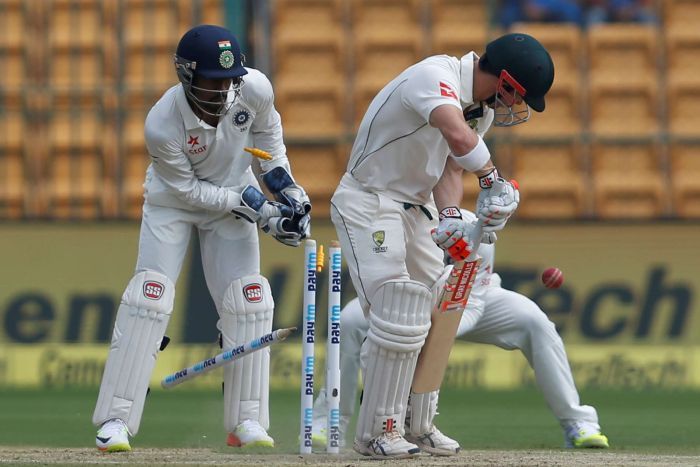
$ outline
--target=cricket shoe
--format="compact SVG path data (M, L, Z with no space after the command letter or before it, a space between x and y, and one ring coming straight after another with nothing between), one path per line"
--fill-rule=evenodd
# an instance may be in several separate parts
M441 433L439 429L432 424L430 430L426 433L419 435L406 434L406 440L418 446L423 451L436 456L455 456L461 449L461 448L458 442Z
M237 426L233 432L228 434L227 441L227 446L238 447L265 447L274 448L274 440L268 435L266 431L257 421L251 420L245 420Z
M96 446L100 451L111 452L131 451L131 447L129 441L129 433L128 429L123 421L119 419L111 419L106 422L98 429L96 437Z
M369 456L375 459L401 459L414 457L420 453L420 448L416 445L407 441L398 431L394 430L390 432L385 432L367 442L358 441L357 438L354 442L353 449L357 452L365 456Z
M565 427L565 440L567 448L609 448L608 438L600 432L599 426L588 422L575 422Z

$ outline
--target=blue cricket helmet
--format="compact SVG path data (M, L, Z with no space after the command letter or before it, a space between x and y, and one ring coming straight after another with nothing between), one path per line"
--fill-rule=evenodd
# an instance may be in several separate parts
M192 75L215 79L234 78L248 74L243 65L244 58L237 40L233 34L228 29L214 25L199 25L186 32L182 37L178 45L175 56L175 63L178 74L182 82L181 72L189 72L185 77L190 83Z

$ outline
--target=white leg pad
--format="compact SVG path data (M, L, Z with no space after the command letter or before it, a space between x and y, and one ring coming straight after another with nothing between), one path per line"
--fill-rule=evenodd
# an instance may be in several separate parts
M243 344L272 330L272 324L274 304L269 283L266 278L260 275L250 275L233 281L225 293L220 314L219 328L222 334L224 350ZM269 398L269 365L270 359L269 348L264 348L224 367L224 393L225 427L228 432L233 432L237 425L248 419L256 421L265 429L269 428L268 402Z
M173 307L175 289L173 284L165 275L152 271L143 271L137 273L130 281L122 297L120 306L118 310L108 357L105 367L97 403L93 416L93 423L98 426L111 419L119 419L126 423L130 433L134 436L138 431L149 382L157 356Z
M438 390L425 393L411 393L409 400L409 406L407 412L409 433L415 436L418 436L429 432L433 424L433 420L437 412Z
M431 290L417 281L390 281L380 286L373 298L369 316L369 329L366 340L362 347L363 358L367 363L364 376L364 394L357 425L356 439L361 442L367 442L384 432L395 430L403 434L404 414L417 358L430 328L431 300Z

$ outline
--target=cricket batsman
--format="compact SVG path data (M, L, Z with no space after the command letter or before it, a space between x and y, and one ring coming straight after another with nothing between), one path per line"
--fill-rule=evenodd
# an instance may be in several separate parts
M111 343L93 418L97 430L96 445L102 451L130 451L129 437L138 432L150 378L171 315L177 280L193 229L197 228L206 283L219 314L218 326L224 348L232 348L271 331L274 305L268 280L260 274L259 228L284 244L295 247L309 234L309 212L312 207L304 190L293 179L284 144L280 117L273 104L273 92L270 82L260 71L244 67L244 57L233 34L223 27L202 24L185 33L178 44L173 63L180 83L167 90L147 115L145 126L145 139L151 163L146 172L144 205L135 273L126 288L118 310ZM267 348L226 366L224 373L224 422L230 446L274 446L273 439L268 435L269 353ZM276 200L267 200L251 168L252 156L244 151L246 145L253 145L270 155L260 162L261 179Z
M331 200L331 214L361 306L368 321L367 338L361 348L367 365L363 377L364 390L353 447L360 454L380 459L412 457L433 443L441 449L457 451L458 444L429 423L428 392L412 398L421 408L411 412L416 423L407 440L404 428L405 415L418 357L431 328L431 309L444 274L443 253L447 250L453 258L465 259L474 248L467 237L472 225L462 217L458 206L463 196L462 177L465 171L477 174L481 190L475 210L487 233L502 229L520 201L517 186L500 178L482 137L491 124L508 127L528 120L531 109L540 112L545 109L545 96L554 80L554 66L549 54L535 38L524 34L508 34L490 42L481 58L474 51L459 58L442 55L430 57L404 70L376 95L362 119L346 171Z
M580 404L580 398L574 382L563 343L553 324L539 306L524 295L501 288L500 276L494 272L495 244L487 244L491 237L477 249L482 259L467 306L461 318L457 332L457 337L470 342L492 344L507 350L519 349L533 368L538 387L542 391L548 406L562 426L566 447L583 448L609 448L607 437L601 433L597 413L593 407ZM368 323L363 314L359 299L354 299L341 310L341 323L342 337L340 345L341 364L340 415L341 444L345 439L348 426L354 412L357 395L358 372L367 362L361 365L360 351L369 329ZM325 388L321 388L314 404L313 439L315 444L325 447L328 409ZM432 442L429 437L421 445L421 449L433 455L453 455L460 449L458 445L442 445ZM437 411L438 390L431 393L429 410L431 421ZM461 210L462 217L467 221L476 222L476 217L469 211ZM404 429L409 432L411 414L409 410Z

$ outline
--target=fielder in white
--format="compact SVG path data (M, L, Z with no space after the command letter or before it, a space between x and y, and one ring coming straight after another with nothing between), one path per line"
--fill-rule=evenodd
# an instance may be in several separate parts
M145 122L145 138L151 161L145 180L145 197L136 270L122 297L93 419L98 429L96 443L100 451L130 451L129 437L138 432L150 378L173 307L174 289L193 229L198 229L205 279L219 314L218 325L224 348L231 348L271 331L274 304L268 280L260 274L258 227L286 245L297 246L308 235L310 203L307 195L292 177L282 138L281 120L273 104L273 91L269 80L257 70L244 67L239 45L231 32L218 26L200 25L183 34L173 61L180 83L166 91L150 111ZM274 446L273 439L268 435L269 349L263 349L224 368L224 421L230 446ZM252 160L243 147L252 144L269 153L272 158L260 162L261 178L277 201L266 200L251 167Z
M500 179L482 137L491 124L509 126L527 121L531 109L544 111L544 97L554 80L554 67L550 55L536 39L524 34L508 34L489 43L481 57L472 52L460 58L441 55L430 57L404 70L384 87L371 102L359 128L346 171L331 201L331 213L359 301L370 325L362 351L368 362L363 380L364 391L353 448L364 455L381 459L410 457L435 444L441 453L457 453L460 444L439 432L429 420L430 415L413 409L414 419L422 421L405 432L404 420L417 358L429 332L431 321L431 305L444 280L443 249L458 259L473 249L466 236L471 224L462 218L458 207L463 195L463 171L477 174L481 188L476 211L487 233L502 229L520 201L517 186ZM490 188L497 181L500 187L497 197ZM419 403L422 412L429 404Z
M494 271L495 244L483 244L477 249L482 260L472 291L457 332L457 337L470 342L492 344L507 350L519 349L533 368L538 386L541 390L550 409L558 420L564 432L566 446L580 448L608 448L608 439L601 433L596 411L593 407L580 404L580 399L572 375L563 343L553 324L537 304L521 294L501 288L500 277ZM369 328L358 298L349 302L341 312L341 366L340 411L341 442L344 442L347 429L355 409L358 385L358 371L367 364L361 361L360 352ZM313 436L314 444L326 446L327 401L325 387L320 390L314 405ZM431 394L432 411L437 411L437 391ZM462 209L463 219L476 221L475 215Z

